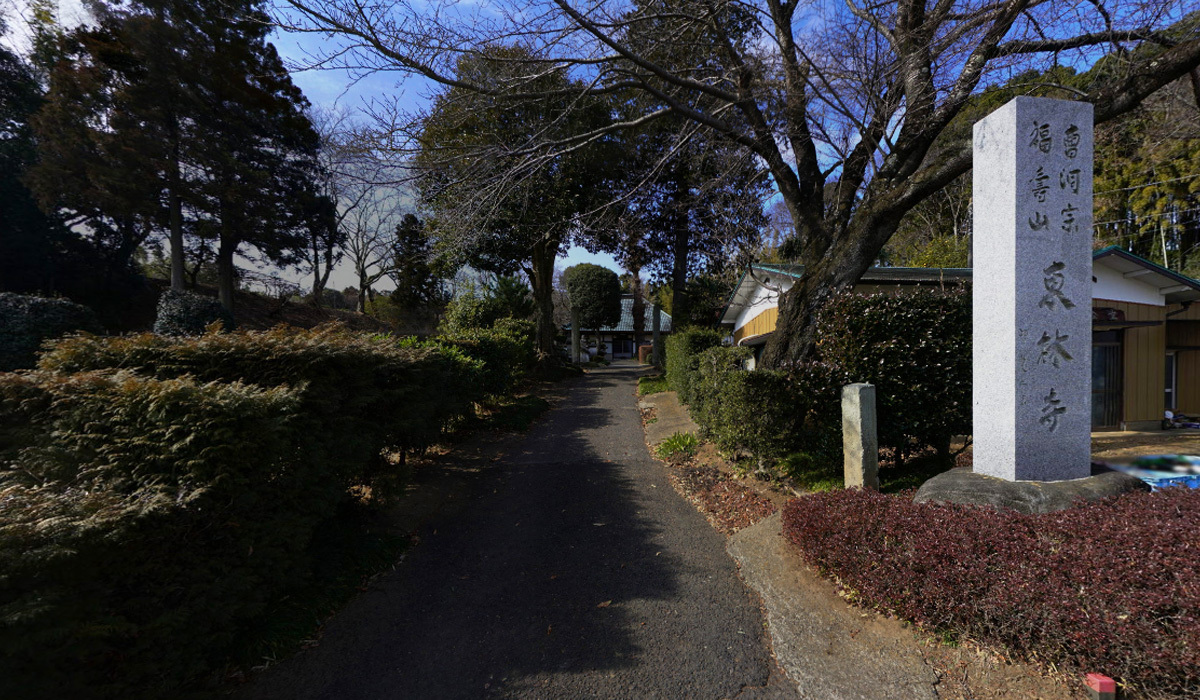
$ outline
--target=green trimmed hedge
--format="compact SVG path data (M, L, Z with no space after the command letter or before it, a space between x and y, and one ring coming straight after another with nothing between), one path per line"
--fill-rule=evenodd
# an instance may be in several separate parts
M952 436L972 432L972 306L970 292L923 289L902 294L842 295L831 301L819 318L817 358L845 372L850 381L870 383L876 386L879 445L904 453L930 446L947 456Z
M840 414L830 411L830 406L838 406L840 387L846 382L845 374L831 366L819 363L809 363L788 371L758 370L748 371L743 368L752 353L746 348L718 347L704 351L696 359L696 372L693 377L691 414L707 436L724 452L744 452L755 456L761 469L768 469L790 453L803 452L814 457L831 457L840 446Z
M692 388L697 372L699 354L708 349L720 346L722 342L722 336L717 330L695 327L685 327L674 332L666 338L665 347L666 354L665 365L668 382L672 390L677 392L680 402L684 404L692 404Z

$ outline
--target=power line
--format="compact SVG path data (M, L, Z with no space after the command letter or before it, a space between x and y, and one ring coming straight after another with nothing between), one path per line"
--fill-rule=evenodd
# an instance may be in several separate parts
M1172 216L1196 212L1200 212L1200 207L1194 207L1194 208L1175 210L1157 213L1139 215L1135 215L1131 218L1126 218L1093 223L1094 228L1104 225L1111 224L1131 224L1136 225L1142 220L1167 216Z
M1094 193L1094 196L1113 193L1136 190L1156 185L1173 183L1193 179L1200 177L1200 173L1171 179L1146 183L1129 187L1103 191Z

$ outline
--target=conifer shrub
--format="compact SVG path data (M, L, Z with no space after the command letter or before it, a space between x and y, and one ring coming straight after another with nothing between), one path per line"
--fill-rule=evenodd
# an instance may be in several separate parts
M153 332L164 336L191 336L203 334L211 324L219 322L224 330L233 330L235 326L234 318L216 299L189 291L167 290L159 298Z
M497 320L493 325L493 329L523 343L527 349L527 354L525 358L526 367L532 367L536 360L536 322L531 320L506 317Z
M284 387L260 388L241 383L203 383L190 378L154 380L122 371L64 375L45 372L0 375L0 423L28 422L36 429L10 440L0 471L0 674L11 697L169 697L178 686L201 677L220 664L234 640L276 598L307 575L304 550L315 528L344 497L344 487L324 475L326 466L301 450L300 391Z
M934 632L962 636L1009 648L1025 658L1079 672L1101 672L1153 697L1200 697L1200 572L1195 565L1200 549L1194 534L1200 526L1200 491L1176 487L1155 493L1135 493L1040 516L975 507L913 503L910 496L889 496L866 490L841 490L792 500L783 511L784 534L811 564L834 579L861 605L894 614Z
M692 387L697 377L699 354L710 348L721 346L723 336L716 330L697 327L686 327L673 332L667 338L665 344L666 357L665 366L668 381L672 389L677 392L680 403L691 404L693 399Z
M38 297L5 292L0 292L0 372L35 367L37 360L37 354L43 342L76 331L99 333L104 332L94 313L87 307L67 300Z
M480 363L482 369L478 372L479 382L478 387L484 395L492 397L506 395L512 392L525 376L531 363L532 345L517 337L496 329L461 329L438 338L436 343L456 348L466 356Z
M449 335L464 330L492 327L497 320L503 317L506 311L503 300L495 296L469 289L453 299L447 304L438 329L441 334Z
M384 448L417 449L434 441L484 397L485 366L457 347L360 334L331 326L310 330L280 328L267 332L210 332L189 338L149 334L112 338L78 336L59 341L43 356L40 371L0 376L0 674L20 697L166 697L212 672L262 623L261 616L314 573L314 538L349 500L348 489L377 477Z
M436 441L450 421L464 414L483 396L479 380L482 364L462 354L434 347L406 346L387 336L369 336L333 324L310 330L281 327L265 332L206 333L195 337L170 337L148 334L111 338L80 337L63 340L42 356L41 369L65 373L107 369L129 369L149 377L164 379L191 376L202 382L244 382L266 387L286 385L298 388L303 406L298 419L306 427L303 448L312 452L347 483L357 483L370 471L384 448L419 450Z

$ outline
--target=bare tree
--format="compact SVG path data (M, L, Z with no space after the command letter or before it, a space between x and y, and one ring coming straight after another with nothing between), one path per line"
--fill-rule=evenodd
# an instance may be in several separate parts
M782 298L777 329L763 356L764 365L776 366L805 357L814 339L811 320L833 294L852 285L877 257L907 211L969 169L971 160L969 125L957 118L978 95L999 86L1018 71L1064 63L1086 68L1105 52L1118 56L1084 91L1064 91L1064 95L1094 103L1097 124L1132 110L1150 94L1200 65L1200 38L1195 21L1181 22L1190 5L1182 0L1147 0L1143 2L1040 0L636 0L632 3L490 0L465 5L447 0L425 3L364 4L356 0L288 0L294 12L280 20L297 30L337 34L345 40L325 60L360 71L397 71L498 98L519 99L535 93L538 76L550 70L571 70L591 93L636 90L647 98L645 113L566 138L560 136L528 147L529 154L568 150L608 133L670 114L684 117L746 148L765 164L794 222L794 247L806 268L805 277ZM455 75L458 60L498 43L521 43L535 59L527 73L499 82L472 82ZM695 61L697 45L709 49L701 62Z
M352 160L352 151L342 141L349 130L351 116L345 111L312 109L308 115L320 139L318 154L318 192L333 209L333 215L324 226L309 226L306 248L297 255L301 263L300 270L312 275L311 302L320 307L322 294L333 270L344 258L344 247L348 232L343 223L347 215L354 210L359 201L369 190L363 187L347 187L345 170Z
M346 250L358 280L359 295L357 304L359 312L365 312L367 302L375 299L375 285L392 273L395 261L396 228L404 212L398 197L393 194L376 191L359 201L342 220L347 232Z
M352 266L358 282L357 310L365 313L367 302L375 298L375 285L392 273L395 265L396 230L404 215L412 209L412 198L405 183L408 177L403 163L394 163L374 149L350 113L343 111L318 112L316 119L322 138L321 163L324 174L323 193L334 203L337 232L331 238L315 241L305 257L308 268L314 274L313 293L319 296L333 268L345 259Z

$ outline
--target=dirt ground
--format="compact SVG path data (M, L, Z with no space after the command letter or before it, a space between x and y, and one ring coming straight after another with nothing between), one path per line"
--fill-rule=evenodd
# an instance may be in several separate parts
M1124 463L1140 456L1165 454L1200 455L1200 430L1182 429L1159 431L1125 431L1097 432L1092 434L1092 457L1094 461ZM968 445L957 461L958 466L972 466L972 448ZM962 447L961 442L956 442L951 446L956 450Z
M1200 430L1182 429L1176 429L1165 431L1141 432L1114 432L1092 433L1092 451L1094 459L1105 461L1124 461L1138 456L1165 454L1200 455Z

